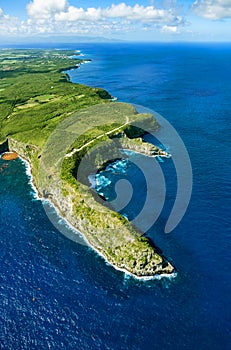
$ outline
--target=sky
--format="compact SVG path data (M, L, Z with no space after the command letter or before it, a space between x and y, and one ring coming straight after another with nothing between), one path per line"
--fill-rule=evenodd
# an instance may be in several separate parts
M102 37L110 39L130 41L219 41L231 41L231 0L121 0L103 0L99 1L85 0L0 0L0 42L12 41L31 41L44 38L54 37L59 38L64 37L68 38L80 36L89 37Z

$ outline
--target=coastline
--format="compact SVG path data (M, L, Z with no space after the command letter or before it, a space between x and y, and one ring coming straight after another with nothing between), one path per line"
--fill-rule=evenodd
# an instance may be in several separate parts
M60 218L66 222L68 226L80 235L85 240L86 244L94 250L110 265L128 275L140 279L148 280L162 276L172 276L175 272L174 268L163 255L158 253L158 248L154 245L149 245L147 240L140 231L133 227L130 223L125 225L125 220L122 216L115 212L110 210L96 201L89 192L82 187L78 190L75 183L66 181L63 182L64 187L61 186L62 180L67 180L69 175L65 173L66 177L62 173L62 179L60 175L54 179L50 173L46 178L42 176L42 180L47 187L41 187L38 181L38 169L43 148L38 147L40 144L33 133L32 140L36 141L28 143L23 137L23 142L16 139L9 139L6 141L9 149L18 153L26 164L26 172L29 178L30 184L34 193L34 198L50 204ZM128 125L130 115L134 116L134 108L127 104L118 103L116 111L110 114L112 108L107 104L100 104L102 99L111 100L112 96L106 91L102 89L88 87L80 84L80 91L84 90L88 94L88 89L96 95L95 99L89 102L91 112L89 116L91 121L92 116L98 116L103 126L105 122L102 116L107 115L114 116L110 120L111 126L117 116L120 126L112 126L113 129L108 131L103 131L102 136L107 137L119 129L123 126ZM128 134L128 139L140 137L141 132L139 125L145 120L149 128L151 124L155 129L158 125L156 119L149 115L143 114L141 119L137 119L137 124L132 126L127 130ZM73 66L69 66L65 69L60 68L57 72L61 73L65 76L65 80L68 81L68 75L64 72L70 68L76 69L80 66L77 65ZM140 150L141 144L133 141L132 151ZM93 139L86 144L88 145L98 138L90 135ZM98 109L94 109L95 101L98 105ZM124 110L129 115L124 118ZM82 133L86 132L85 124ZM145 152L149 151L144 147ZM55 142L51 146L57 145ZM72 209L74 203L74 212ZM62 89L59 87L58 92ZM24 131L19 128L20 132Z
M159 158L157 157L164 158L171 158L172 156L169 152L168 155L163 154L157 155L153 155L145 154L136 150L134 150L127 148L127 149L125 148L121 150L125 152L128 151L126 152L131 152L143 155L143 156L151 158Z
M19 158L25 166L26 174L29 180L28 184L29 183L34 193L33 197L34 197L35 200L39 200L43 203L49 203L55 211L58 217L60 217L74 233L80 235L88 247L95 251L105 262L107 265L113 267L114 269L123 273L125 278L129 277L141 281L159 280L163 278L167 278L172 279L176 277L177 273L174 269L174 272L170 274L158 274L151 276L138 276L126 270L115 265L108 261L106 257L96 248L91 244L89 242L83 233L78 230L61 214L59 210L50 199L39 196L39 192L34 182L32 173L32 169L30 164L29 161L24 158L20 155L19 154Z

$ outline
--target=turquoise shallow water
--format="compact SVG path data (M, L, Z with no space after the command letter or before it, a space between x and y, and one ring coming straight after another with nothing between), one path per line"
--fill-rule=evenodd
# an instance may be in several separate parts
M0 280L0 339L1 349L152 349L229 349L230 303L230 219L228 213L230 206L230 157L229 153L230 117L230 61L231 51L228 46L210 45L181 45L103 44L93 45L81 44L73 47L81 50L92 62L71 73L72 80L94 86L104 87L121 101L136 103L155 110L167 118L178 131L189 152L194 176L192 197L187 213L177 228L167 236L163 231L175 198L176 188L176 178L172 161L166 159L161 165L165 176L167 192L164 208L155 226L147 232L178 270L176 279L144 282L128 278L108 265L92 250L67 238L54 228L45 214L42 203L34 198L23 163L19 160L7 164L0 159L0 245L1 249ZM126 177L137 187L136 196L125 211L128 216L136 215L145 196L142 175L131 163L126 169ZM113 183L123 176L117 169L116 174L112 171L104 174ZM101 189L109 196L113 196L114 186Z

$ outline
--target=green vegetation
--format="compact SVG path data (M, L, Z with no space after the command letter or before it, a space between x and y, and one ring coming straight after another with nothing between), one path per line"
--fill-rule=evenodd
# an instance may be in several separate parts
M0 141L4 141L5 138L12 137L18 140L38 146L42 147L45 143L51 133L63 119L80 109L99 103L104 103L112 97L102 89L92 88L79 84L73 84L68 81L67 75L63 72L71 68L76 68L82 62L68 57L74 53L70 51L48 50L0 50Z
M140 127L145 124L149 129L159 127L153 116L145 114L138 114L132 106L124 103L111 103L87 108L73 115L63 122L52 135L42 154L41 160L43 167L40 172L40 181L42 178L42 186L46 193L56 193L55 198L59 197L59 202L66 203L62 210L66 213L68 220L84 234L88 241L112 263L116 266L131 272L139 276L150 276L154 274L169 273L173 271L172 266L156 253L155 248L149 244L148 240L120 214L114 212L89 189L88 182L88 175L95 172L105 163L114 159L121 158L120 148L125 144L127 148L136 149L150 155L158 147L143 142L139 139L127 138L128 132L131 137L135 135L141 136L145 131ZM56 184L61 178L61 185L62 195L58 194L54 184L55 177L57 179ZM64 154L60 148L59 139L65 140L62 145ZM71 210L74 215L69 217ZM73 217L78 219L73 221Z
M142 136L144 132L158 127L157 121L150 114L138 114L134 107L128 104L109 101L111 97L105 90L71 83L65 71L71 68L75 68L82 62L69 56L75 54L71 51L49 50L0 50L0 143L8 140L9 148L16 151L30 162L35 183L41 195L48 197L51 201L60 211L87 239L92 246L103 254L109 262L138 276L151 276L155 274L172 273L173 267L164 258L160 256L146 238L122 216L105 205L88 186L87 176L98 169L109 160L121 158L120 148L124 147L140 151L149 155L161 150L154 146L136 139Z

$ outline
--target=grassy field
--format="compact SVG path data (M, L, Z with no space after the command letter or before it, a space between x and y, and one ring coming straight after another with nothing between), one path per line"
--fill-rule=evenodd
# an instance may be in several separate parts
M107 102L111 97L105 90L89 87L79 84L73 84L68 81L65 71L71 68L77 68L82 61L77 59L73 59L68 57L75 52L67 51L51 50L0 50L0 142L5 140L8 137L12 137L18 140L33 144L42 147L51 133L61 121L71 114L81 109L95 104Z

